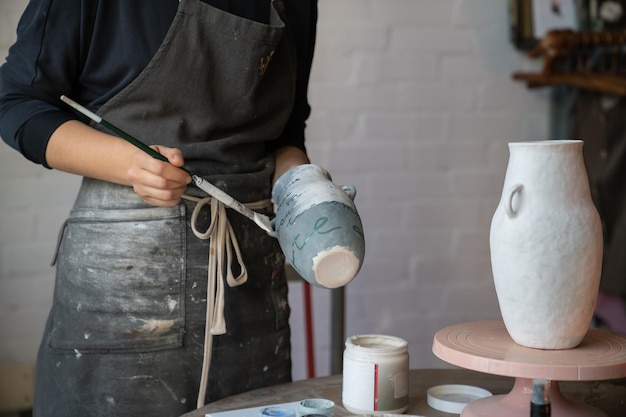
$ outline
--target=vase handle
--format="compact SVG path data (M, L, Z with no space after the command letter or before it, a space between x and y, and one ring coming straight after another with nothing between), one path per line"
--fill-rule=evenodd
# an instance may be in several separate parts
M504 208L505 212L509 218L515 217L517 213L517 210L513 208L513 199L516 194L520 194L523 188L523 184L516 184L512 186L507 194L507 198L504 202Z

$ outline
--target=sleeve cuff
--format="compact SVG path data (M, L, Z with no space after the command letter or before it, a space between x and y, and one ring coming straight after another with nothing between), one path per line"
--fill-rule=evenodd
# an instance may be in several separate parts
M70 114L59 111L50 111L41 113L27 121L19 130L17 136L17 145L19 150L26 158L47 168L50 168L47 163L45 157L46 149L50 138L53 132L62 124L70 120L76 120Z

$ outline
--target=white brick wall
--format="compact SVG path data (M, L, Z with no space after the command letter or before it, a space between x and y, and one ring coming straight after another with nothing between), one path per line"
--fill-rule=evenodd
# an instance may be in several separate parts
M347 287L347 334L382 333L403 337L409 341L412 367L447 367L430 352L434 333L442 327L459 322L500 317L490 270L488 239L490 220L499 197L508 158L507 141L547 139L548 95L544 92L528 91L522 84L511 81L511 72L537 66L513 49L508 39L507 2L495 0L320 0L318 41L310 89L313 110L308 129L308 146L312 159L329 170L337 183L352 183L358 188L357 201L366 234L367 256L360 275ZM49 267L58 228L68 213L79 179L62 173L45 170L22 159L16 152L2 143L0 153L0 363L33 361L51 299L54 271ZM317 374L329 373L329 292L314 288ZM295 380L305 377L301 284L294 283L291 292ZM0 52L3 56L14 39L15 27L27 0L0 0Z

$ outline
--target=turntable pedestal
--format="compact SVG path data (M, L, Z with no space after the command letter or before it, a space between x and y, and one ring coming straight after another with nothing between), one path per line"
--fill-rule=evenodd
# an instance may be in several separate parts
M529 417L531 395L532 379L549 379L552 417L606 417L605 413L593 407L565 398L560 392L559 381L592 381L622 378L626 376L626 336L599 329L590 329L580 345L576 348L563 350L543 350L524 347L514 342L509 335L502 321L479 321L459 324L442 329L434 336L433 351L436 356L449 363L464 368L491 374L514 377L515 383L511 392L505 395L497 395L474 401L464 408L461 417Z

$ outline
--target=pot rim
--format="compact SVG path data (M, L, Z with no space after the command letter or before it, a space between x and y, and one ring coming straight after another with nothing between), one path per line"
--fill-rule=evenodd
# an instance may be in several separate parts
M508 145L511 146L553 146L573 144L582 144L584 140L576 139L569 140L547 140L527 141L523 141L509 142Z

